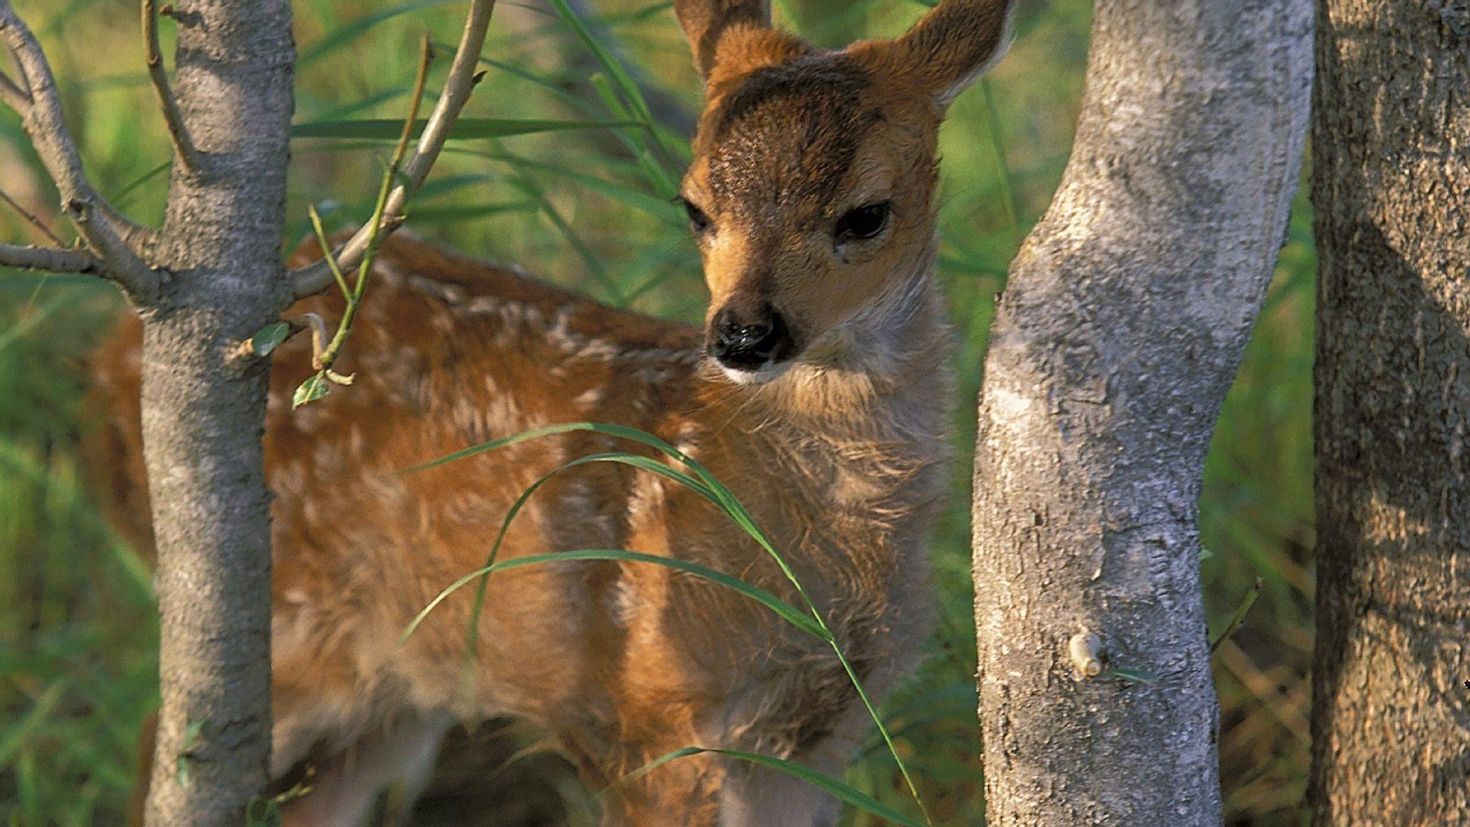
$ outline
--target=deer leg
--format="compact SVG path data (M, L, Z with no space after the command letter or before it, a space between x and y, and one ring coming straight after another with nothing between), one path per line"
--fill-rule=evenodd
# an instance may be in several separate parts
M314 772L307 781L308 791L300 797L286 802L283 811L283 827L358 827L372 814L381 794L388 791L395 811L388 815L398 823L405 819L430 778L441 742L452 721L448 715L437 713L406 713L378 730L366 733L355 742L333 754L310 760Z

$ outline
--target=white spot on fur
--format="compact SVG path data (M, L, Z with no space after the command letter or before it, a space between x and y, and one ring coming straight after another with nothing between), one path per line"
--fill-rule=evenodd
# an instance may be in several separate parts
M785 374L792 364L790 361L772 365L768 362L757 369L753 371L742 370L720 365L721 370L727 378L739 385L758 385L770 382Z

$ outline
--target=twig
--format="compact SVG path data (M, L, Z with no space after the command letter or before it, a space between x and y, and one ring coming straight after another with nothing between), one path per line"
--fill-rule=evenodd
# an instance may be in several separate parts
M50 228L33 213L17 202L2 189L0 189L0 200L2 200L29 223L37 229L58 247L67 247L68 245L52 232Z
M161 277L145 263L123 238L141 238L147 231L130 223L94 191L85 175L75 142L65 124L59 95L51 69L36 38L15 13L9 0L0 0L0 35L14 55L29 92L28 99L16 110L33 146L61 196L62 208L87 244L99 257L101 266L84 272L97 272L116 281L135 297L146 298L157 294Z
M465 26L441 94L411 157L402 167L401 181L388 193L380 213L371 224L363 226L334 253L340 268L349 269L358 265L371 244L377 244L402 224L404 207L408 199L418 191L443 148L449 132L461 113L477 81L477 65L495 3L494 0L472 0ZM292 272L290 276L294 293L299 299L317 293L333 281L330 267L325 259Z
M1243 600L1225 628L1213 642L1209 648L1212 655L1216 652L1225 641L1230 638L1239 627L1256 601L1263 586L1263 578L1257 577L1251 590Z
M102 262L85 250L61 249L17 245L0 244L0 266L60 273L97 274L102 268Z
M171 88L159 45L158 15L157 0L141 0L142 25L146 51L146 61L149 77L160 104L175 153L185 167L190 170L198 169L197 151L185 127L182 114Z
M319 212L314 204L308 204L308 211L309 218L326 262L344 298L350 301L352 296L352 290L347 283L345 276L336 260L324 229Z
M30 99L26 92L17 85L4 73L0 71L0 100L13 110L20 111L30 106Z
M390 194L404 161L425 92L432 53L429 39L426 34L422 39L419 67L413 91L411 107L388 167L383 176L374 212L367 226L370 231L353 285L349 288L339 262L331 250L318 214L314 207L309 212L315 232L326 262L346 301L346 306L335 333L324 349L314 340L313 367L319 371L315 381L319 382L324 378L338 384L350 384L352 378L335 374L332 369L348 338L372 271L372 263L384 235L384 217Z

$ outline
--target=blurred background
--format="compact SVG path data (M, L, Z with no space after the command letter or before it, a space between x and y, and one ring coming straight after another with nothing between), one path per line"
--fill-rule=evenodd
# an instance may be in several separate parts
M148 564L110 531L87 492L76 444L87 429L85 359L123 306L114 289L88 279L0 271L0 818L11 825L121 823L137 765L135 741L142 719L156 706L156 625ZM485 56L487 73L465 117L556 121L530 134L499 136L487 125L452 143L410 213L410 229L476 255L512 263L603 301L670 318L699 321L706 295L676 195L700 90L668 2L640 0L500 0ZM950 511L932 545L941 618L924 668L887 702L884 712L938 824L983 824L967 516L975 405L994 300L1021 240L1046 207L1066 164L1083 84L1091 5L1083 0L1021 0L1010 55L954 105L943 135L942 273L959 338L954 357L962 380L953 407L958 453ZM1312 628L1311 368L1314 254L1305 195L1299 196L1274 283L1215 434L1201 502L1205 596L1213 636L1260 589L1245 621L1213 656L1223 715L1220 748L1228 824L1303 824ZM334 228L365 220L390 147L355 120L404 117L415 68L418 37L427 30L446 57L457 39L464 4L446 1L296 0L297 120L285 251L307 239L306 204L315 202ZM51 56L93 183L137 221L159 222L167 183L168 142L146 79L136 3L129 0L15 0ZM592 804L561 763L539 751L535 734L509 728L513 768L448 767L482 786L506 786L500 810L478 812L485 824L591 823ZM899 33L926 9L920 0L776 0L777 18L821 46ZM68 241L73 236L12 112L0 112L0 189ZM889 757L876 739L851 767L847 782L905 811L913 808ZM0 240L45 244L41 232L0 203ZM467 816L446 799L437 811L448 823ZM172 22L164 20L165 54L171 56ZM869 816L848 814L846 824L871 824ZM448 64L437 62L431 91Z

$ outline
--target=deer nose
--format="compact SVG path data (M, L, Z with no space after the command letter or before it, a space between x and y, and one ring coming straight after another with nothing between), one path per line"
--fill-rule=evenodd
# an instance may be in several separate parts
M721 311L713 321L710 348L711 355L724 366L735 370L753 371L786 357L791 350L792 340L789 330L781 314L769 305L764 305L744 315L728 307Z

